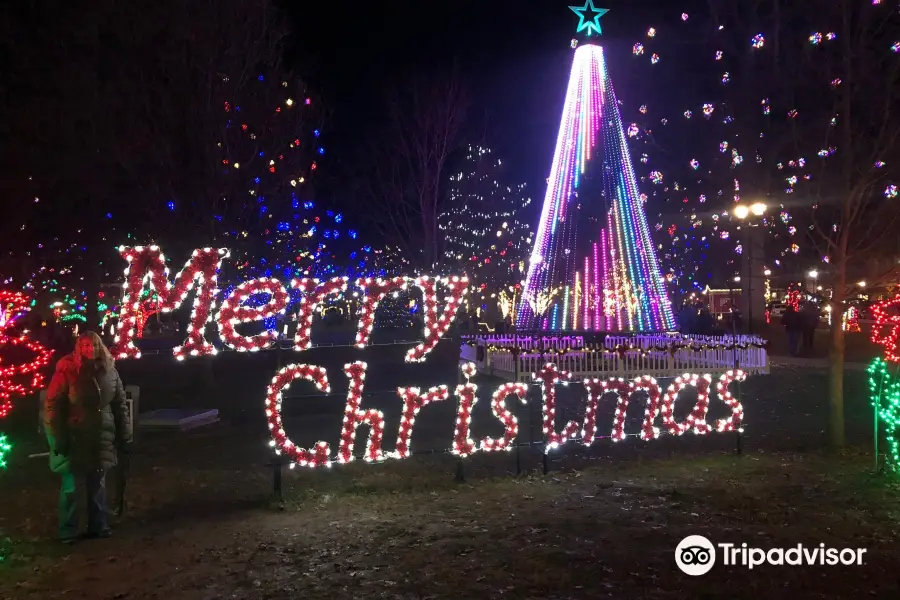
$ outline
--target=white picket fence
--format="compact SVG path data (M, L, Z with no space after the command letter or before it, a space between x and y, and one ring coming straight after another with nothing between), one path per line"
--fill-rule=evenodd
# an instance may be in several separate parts
M517 336L513 334L485 334L483 335L474 335L462 336L463 341L473 342L479 345L514 346L522 348L566 349L571 348L579 348L584 346L584 338L580 336L544 336L540 337L530 336Z
M659 378L675 377L685 373L721 373L737 367L751 374L769 373L767 352L764 347L758 347L764 340L751 336L738 336L737 343L748 346L744 348L726 348L734 343L730 336L637 335L632 336L608 336L604 341L604 348L610 349L622 346L640 347L644 351L606 352L584 347L583 338L580 343L572 343L573 338L556 338L564 341L552 345L546 342L543 347L560 349L581 348L560 354L556 352L542 354L535 343L523 344L524 337L515 345L520 348L532 349L516 356L511 349L499 348L490 349L489 344L498 346L503 343L495 338L475 340L477 345L462 344L459 360L475 363L480 372L511 380L526 382L548 362L556 364L560 370L569 371L575 379L619 377L628 378L647 375ZM704 349L682 348L670 352L669 347L676 342L720 346ZM552 338L537 341L549 342ZM653 349L666 346L665 350Z

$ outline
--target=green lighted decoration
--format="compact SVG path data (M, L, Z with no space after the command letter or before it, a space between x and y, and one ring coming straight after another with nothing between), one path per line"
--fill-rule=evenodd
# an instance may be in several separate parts
M878 439L878 422L883 423L883 427L888 444L887 462L890 469L896 473L900 474L900 382L896 375L896 367L894 367L894 373L890 373L888 367L889 363L880 357L872 362L868 369L871 400L875 412L876 420L875 443Z
M577 34L585 30L588 37L592 36L593 34L602 35L602 29L600 23L600 18L610 11L604 8L595 8L592 0L586 0L584 7L572 6L568 7L579 16L580 21L577 30Z
M5 434L0 433L0 468L6 468L7 464L6 460L9 453L12 449L12 445Z

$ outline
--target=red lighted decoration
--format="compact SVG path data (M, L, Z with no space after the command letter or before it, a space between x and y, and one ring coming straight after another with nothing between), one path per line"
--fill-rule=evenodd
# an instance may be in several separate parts
M698 434L705 434L709 432L709 426L706 420L709 402L709 389L712 378L708 375L701 376L694 374L685 374L677 378L668 388L662 409L663 421L669 432L674 435L682 435L691 430ZM678 423L674 416L674 404L680 392L687 386L695 388L697 392L697 401L694 408L684 423Z
M871 308L875 321L872 330L872 342L884 346L884 357L887 362L900 363L900 352L898 352L898 341L900 341L900 294L893 298L876 303Z
M355 345L359 348L367 347L374 326L376 310L380 302L386 297L388 293L404 291L408 289L408 277L396 277L388 280L377 278L367 278L357 280L356 287L360 288L363 294Z
M317 280L306 278L292 280L291 287L305 293L300 302L300 309L297 319L298 323L294 341L294 350L303 351L311 348L311 329L316 308L329 296L345 292L348 286L348 277L339 277L320 284Z
M24 334L16 334L13 330L15 320L29 310L30 301L24 293L0 290L0 418L6 417L12 408L11 399L15 396L23 396L38 391L44 385L44 376L41 372L49 363L53 352L39 343L30 339ZM30 354L34 357L26 362L11 364L3 356L4 350L14 349L14 353Z
M284 454L297 464L314 468L330 465L330 445L322 441L317 442L312 449L308 449L297 447L285 432L282 420L282 410L283 392L289 389L292 382L298 379L302 379L312 382L319 392L326 394L330 392L326 369L318 366L303 364L296 364L285 367L278 371L268 388L266 403L266 414L272 438L270 445L275 448L277 454Z
M398 388L398 394L403 402L403 407L395 452L391 454L391 458L403 459L410 456L410 444L416 416L423 407L429 404L446 400L449 396L449 388L445 385L430 388L424 394L418 387L404 387Z
M470 436L471 413L477 401L477 386L470 381L477 371L476 364L468 362L461 365L461 371L467 383L456 386L455 393L458 399L453 447L451 453L464 457L468 456L477 451L477 446Z
M651 440L657 438L660 432L655 423L660 407L661 391L655 378L648 376L642 376L630 381L619 378L611 378L606 380L592 379L585 380L584 384L588 391L588 404L586 409L584 426L582 432L582 443L590 446L597 438L597 417L600 398L608 393L615 393L617 397L611 437L615 441L620 441L626 438L625 423L628 406L633 395L639 392L646 393L648 398L641 433L641 440Z
M684 375L664 395L654 377L644 376L629 381L618 378L604 380L590 379L583 382L588 394L585 416L581 431L583 444L590 445L597 440L597 421L599 400L607 393L617 394L611 439L618 441L626 437L624 416L630 399L637 393L647 394L648 400L640 437L650 442L662 433L655 424L661 415L666 430L678 436L690 430L696 433L739 431L744 417L742 405L728 389L732 382L745 380L746 374L738 369L719 376L716 390L723 401L731 410L731 415L717 420L714 427L706 422L711 375ZM367 367L362 361L345 365L344 370L350 381L341 429L339 448L334 460L340 464L353 461L356 432L361 425L369 427L368 442L364 457L367 462L378 462L386 458L404 459L411 455L411 439L416 417L421 409L430 404L446 400L449 395L448 386L436 386L423 393L418 387L398 387L398 396L403 402L395 451L386 455L382 450L385 421L382 411L361 408ZM458 400L451 453L465 458L475 453L513 449L519 430L517 421L505 401L512 395L525 403L529 387L523 383L503 383L492 394L492 412L504 429L502 439L486 437L477 444L471 437L472 410L477 402L477 386L470 381L475 374L475 364L466 362L459 366L466 383L457 386L455 393ZM285 432L281 417L282 394L295 379L302 378L313 382L321 393L331 393L325 368L302 364L288 366L279 371L269 387L266 402L266 413L272 437L271 444L279 454L284 454L301 466L318 467L331 465L330 448L326 442L317 442L311 450L297 447ZM577 438L579 423L569 422L561 433L554 432L555 410L555 385L568 381L568 374L560 371L551 363L534 377L542 385L546 448L548 453L566 442ZM696 405L685 423L677 423L671 415L677 393L687 386L696 386L701 392Z
M142 311L141 296L147 281L156 291L159 302L159 311L168 312L178 309L192 290L196 295L184 343L173 351L176 358L181 361L187 356L199 356L215 354L217 350L204 338L204 331L207 323L212 320L212 313L217 292L217 276L222 260L229 255L226 249L203 248L194 251L191 258L170 283L165 257L158 246L123 247L118 250L128 263L125 273L124 293L113 353L118 358L140 358L141 352L133 343L144 324L138 325L138 319L146 320L146 314Z
M121 312L112 353L118 358L140 358L141 354L134 341L143 337L144 322L156 312L171 312L181 307L188 295L194 293L193 307L185 343L173 350L177 359L216 354L216 348L203 337L207 323L212 321L218 292L216 281L222 261L229 256L227 249L198 248L181 271L170 281L165 257L158 246L121 247L119 251L127 263ZM294 344L295 351L305 351L312 346L311 333L314 316L328 297L346 292L351 283L363 290L355 345L361 349L369 344L378 306L387 294L406 291L412 283L423 291L424 340L406 353L406 362L422 362L449 330L468 288L468 280L465 276L435 277L425 275L417 278L399 277L388 279L366 278L350 282L346 276L323 282L309 278L291 280L290 288L301 293ZM243 352L270 348L277 337L277 332L268 331L254 336L239 335L234 328L238 325L271 317L284 311L290 303L287 291L277 280L263 278L243 283L226 298L215 317L222 342L229 347ZM270 300L262 307L244 307L244 301L254 294L270 294ZM439 300L439 287L446 288L446 298ZM147 290L155 292L155 297L141 299Z
M385 459L381 449L384 425L384 416L382 412L376 409L360 410L365 381L367 366L366 362L356 362L345 365L344 370L350 381L347 400L345 407L338 461L344 463L352 461L357 428L361 425L369 425L369 436L364 458L368 462L379 462Z
M743 420L743 408L741 402L733 395L729 389L730 384L736 381L741 382L746 380L746 372L739 370L735 371L729 371L722 375L717 383L717 392L719 396L732 410L732 414L728 418L717 419L715 427L717 432L723 432L740 431Z
M455 276L447 278L436 278L425 275L415 279L415 284L423 291L424 333L424 341L408 351L406 357L406 362L424 362L425 358L435 347L448 330L455 318L464 296L468 290L468 278L464 276ZM443 310L438 317L438 301L437 286L441 282L449 291Z
M221 340L229 347L238 351L258 351L271 347L277 339L278 331L267 330L258 335L240 335L235 330L236 325L258 321L284 313L289 303L288 291L282 283L276 279L262 278L245 282L236 287L225 299L216 317ZM258 307L249 307L242 304L252 297L261 294L269 295L269 301Z
M504 426L505 430L503 438L497 440L487 436L480 442L480 450L489 452L494 451L508 450L512 449L512 443L518 435L518 421L509 409L506 400L511 396L518 398L523 405L527 402L528 387L523 383L507 383L502 385L493 393L491 405L492 412Z
M568 422L561 433L556 431L556 386L559 382L567 386L571 378L571 373L564 371L560 371L553 363L547 363L541 372L533 375L533 380L541 383L542 393L542 405L543 431L546 444L544 451L548 452L565 443L576 436L579 429L578 423L572 421Z

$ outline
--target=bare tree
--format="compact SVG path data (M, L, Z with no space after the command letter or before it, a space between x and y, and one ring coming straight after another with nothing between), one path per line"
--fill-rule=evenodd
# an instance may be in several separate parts
M170 199L178 199L186 212L184 223L204 227L188 233L210 239L217 234L209 215L221 213L223 197L229 193L221 188L220 143L223 139L223 96L238 96L260 74L278 72L285 25L267 2L198 0L142 6L108 0L98 0L88 10L64 4L50 8L38 3L6 13L18 35L11 57L11 71L21 83L12 92L7 118L12 125L11 140L29 145L7 147L10 162L21 168L40 163L39 178L46 189L56 190L74 216L89 215L88 222L107 212L124 217L145 233L154 230L154 216ZM228 198L235 212L241 209Z
M241 230L254 212L246 181L240 181L235 170L223 166L228 122L224 102L266 104L274 110L289 92L276 85L252 88L261 72L268 76L279 71L282 45L287 29L269 2L197 0L150 5L98 0L88 8L67 4L11 3L0 11L0 31L7 32L9 76L1 120L9 126L8 143L2 149L8 178L33 176L44 202L18 210L23 222L43 228L42 237L68 236L80 228L79 240L93 256L86 263L117 263L114 256L96 255L128 239L175 241L189 245L211 243L230 230ZM178 219L158 218L170 201L178 205ZM88 289L97 289L101 273L91 274ZM293 140L291 126L284 126L285 140Z
M810 97L821 103L807 106L808 118L795 120L795 138L798 151L816 153L822 158L806 190L809 207L809 231L822 256L828 257L827 279L832 291L832 306L828 426L829 446L839 447L845 444L843 400L845 341L842 319L848 297L858 284L847 279L849 274L871 271L875 259L882 259L871 279L886 281L896 277L898 210L891 200L890 174L896 175L900 152L900 116L895 109L900 101L900 61L889 51L894 40L890 36L900 24L896 11L863 5L846 0L821 1L816 12L830 27L828 31L837 35L832 44L805 53L795 97L797 104L810 104Z
M900 62L892 51L900 18L896 10L878 3L861 3L850 0L815 0L802 4L776 0L708 0L714 20L744 47L732 49L744 55L740 75L746 82L749 68L754 75L740 91L745 100L732 103L738 126L745 122L745 115L760 112L760 101L778 120L775 129L741 129L742 138L756 140L760 164L766 168L755 181L757 193L779 200L793 211L794 222L805 231L815 253L801 256L822 262L819 278L831 292L831 314L828 423L828 446L839 447L845 444L843 395L845 343L842 317L853 292L859 289L857 276L873 286L897 280L898 212L894 203L900 158L900 114L894 109L900 99Z
M458 71L454 69L450 73L416 79L404 87L395 88L387 97L387 123L371 146L369 166L364 189L369 198L373 221L384 236L402 247L417 268L432 268L440 258L442 246L437 220L451 201L445 189L448 180L447 165L452 153L459 148L462 128L468 103L468 96Z

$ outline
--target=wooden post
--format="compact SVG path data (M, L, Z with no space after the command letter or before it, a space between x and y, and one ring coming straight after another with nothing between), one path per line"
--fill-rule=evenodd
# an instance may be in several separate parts
M280 506L283 506L284 499L283 494L283 464L280 456L277 456L273 463L273 490L276 498Z
M520 375L520 359L519 361L520 352L518 346L518 337L515 333L513 340L512 356L514 361L514 383L518 384ZM516 475L521 476L521 445L517 437L515 441L516 446L515 450L516 456Z

